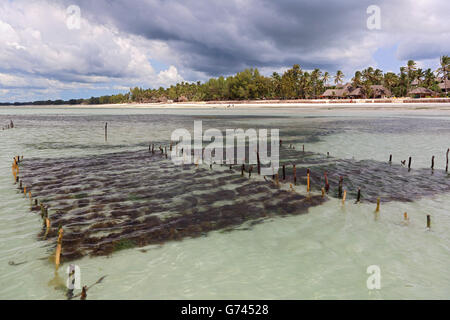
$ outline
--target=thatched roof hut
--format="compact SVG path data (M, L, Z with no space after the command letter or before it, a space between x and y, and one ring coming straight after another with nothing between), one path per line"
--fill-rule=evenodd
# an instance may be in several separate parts
M350 92L348 94L349 97L354 98L362 98L364 96L362 88L358 87L359 88L356 88Z
M441 90L445 92L446 90L449 91L450 91L450 80L446 79L445 80L441 80L443 81L438 85Z
M163 96L159 97L158 96L157 101L160 103L167 103L168 101L167 97Z
M333 98L340 98L344 97L344 89L327 89L322 95L322 97Z
M408 92L408 95L416 97L422 97L431 96L436 94L435 92L427 88L422 87L418 87L413 89Z
M183 95L179 97L178 96L177 102L188 102L188 99Z
M338 85L337 84L336 89L328 89L321 95L322 97L333 98L341 98L347 96L348 94L352 89L351 85L348 83L344 85Z
M383 98L392 96L392 95L391 91L382 85L371 85L371 90L372 88L374 98Z
M336 98L344 96L343 95L343 89L327 89L322 95L322 97L332 98Z

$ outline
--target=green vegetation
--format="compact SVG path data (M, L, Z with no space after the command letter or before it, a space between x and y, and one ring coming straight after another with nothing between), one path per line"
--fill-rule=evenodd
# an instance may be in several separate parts
M128 249L136 247L136 243L132 240L128 239L121 239L114 243L114 247L113 251L118 251L126 249Z
M345 76L339 69L334 76L317 69L309 71L303 71L297 63L291 68L285 71L282 75L275 72L269 77L261 75L257 69L247 69L232 76L226 77L212 78L203 83L199 81L195 83L182 82L167 88L152 89L132 88L128 93L115 95L65 101L61 100L51 101L38 101L31 103L14 103L14 105L31 104L35 105L90 104L111 104L135 102L139 103L152 102L165 102L169 100L181 102L190 101L211 101L277 99L306 99L319 98L328 86L331 77L336 85L342 84ZM382 85L391 91L394 96L406 96L413 86L418 86L427 88L437 92L443 91L439 86L439 82L450 77L450 57L446 55L440 58L440 67L434 73L431 69L421 70L413 60L408 60L406 67L401 67L399 73L389 72L383 73L382 70L369 67L361 71L356 71L351 81L353 87L361 87L370 97L370 85Z
M138 194L130 193L128 196L128 200L131 201L137 201L142 200L142 196L141 198Z

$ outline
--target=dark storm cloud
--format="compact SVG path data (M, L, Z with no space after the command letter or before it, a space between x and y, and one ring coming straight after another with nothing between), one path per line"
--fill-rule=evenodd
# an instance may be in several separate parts
M142 36L148 39L165 41L180 55L183 66L209 75L228 74L241 70L246 67L281 67L299 63L305 68L321 67L337 68L341 62L339 56L314 54L331 47L339 49L358 42L369 32L366 26L366 8L378 1L287 1L256 0L244 1L201 1L197 0L179 1L172 0L164 1L158 0L136 1L101 1L78 1L81 8L91 19L116 26L119 30Z

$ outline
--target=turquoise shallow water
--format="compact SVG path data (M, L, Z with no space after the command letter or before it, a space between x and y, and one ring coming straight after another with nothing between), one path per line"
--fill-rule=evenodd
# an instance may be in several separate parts
M450 297L450 235L450 198L447 192L409 202L390 202L382 205L379 218L375 220L373 203L347 204L343 207L339 199L332 199L324 204L310 209L305 215L271 219L250 229L223 233L216 231L202 237L147 247L145 253L139 248L120 251L109 257L85 257L73 262L80 267L82 284L91 284L105 274L105 281L89 290L89 299L251 299L437 299ZM282 139L300 149L304 143L308 151L330 154L339 159L371 159L386 162L391 153L395 163L413 156L413 169L430 167L431 155L436 155L436 170L445 167L445 152L450 146L450 111L304 111L281 109L245 110L90 109L25 108L0 108L0 126L14 119L16 129L0 131L0 299L64 299L64 293L48 283L55 277L54 268L47 258L52 252L51 244L36 239L41 227L40 218L29 210L29 202L15 189L11 175L11 161L14 156L54 158L146 149L149 141L168 141L173 130L180 127L192 130L193 120L203 120L204 126L222 129L240 127L279 128ZM367 268L375 264L381 269L381 290L367 290ZM108 142L104 143L103 128L105 121L109 124ZM426 214L432 217L432 230L426 230ZM59 271L60 281L65 281L65 264ZM407 225L402 220L406 210L410 219ZM13 267L9 262L25 263ZM305 193L304 189L298 186L297 192Z

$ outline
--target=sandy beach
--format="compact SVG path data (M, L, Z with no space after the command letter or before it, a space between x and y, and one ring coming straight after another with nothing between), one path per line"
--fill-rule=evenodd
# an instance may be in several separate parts
M373 102L357 102L350 103L340 102L336 100L313 102L288 102L284 103L280 102L267 102L257 101L241 102L237 103L224 101L212 102L159 103L140 103L118 104L84 105L36 105L22 106L20 107L41 108L65 108L96 109L100 108L111 109L131 108L146 109L224 109L296 109L308 111L333 110L342 110L346 109L353 110L394 110L398 111L405 110L450 110L450 99L446 102L420 102L410 103L401 101L388 103L375 101ZM11 108L1 106L0 108Z

